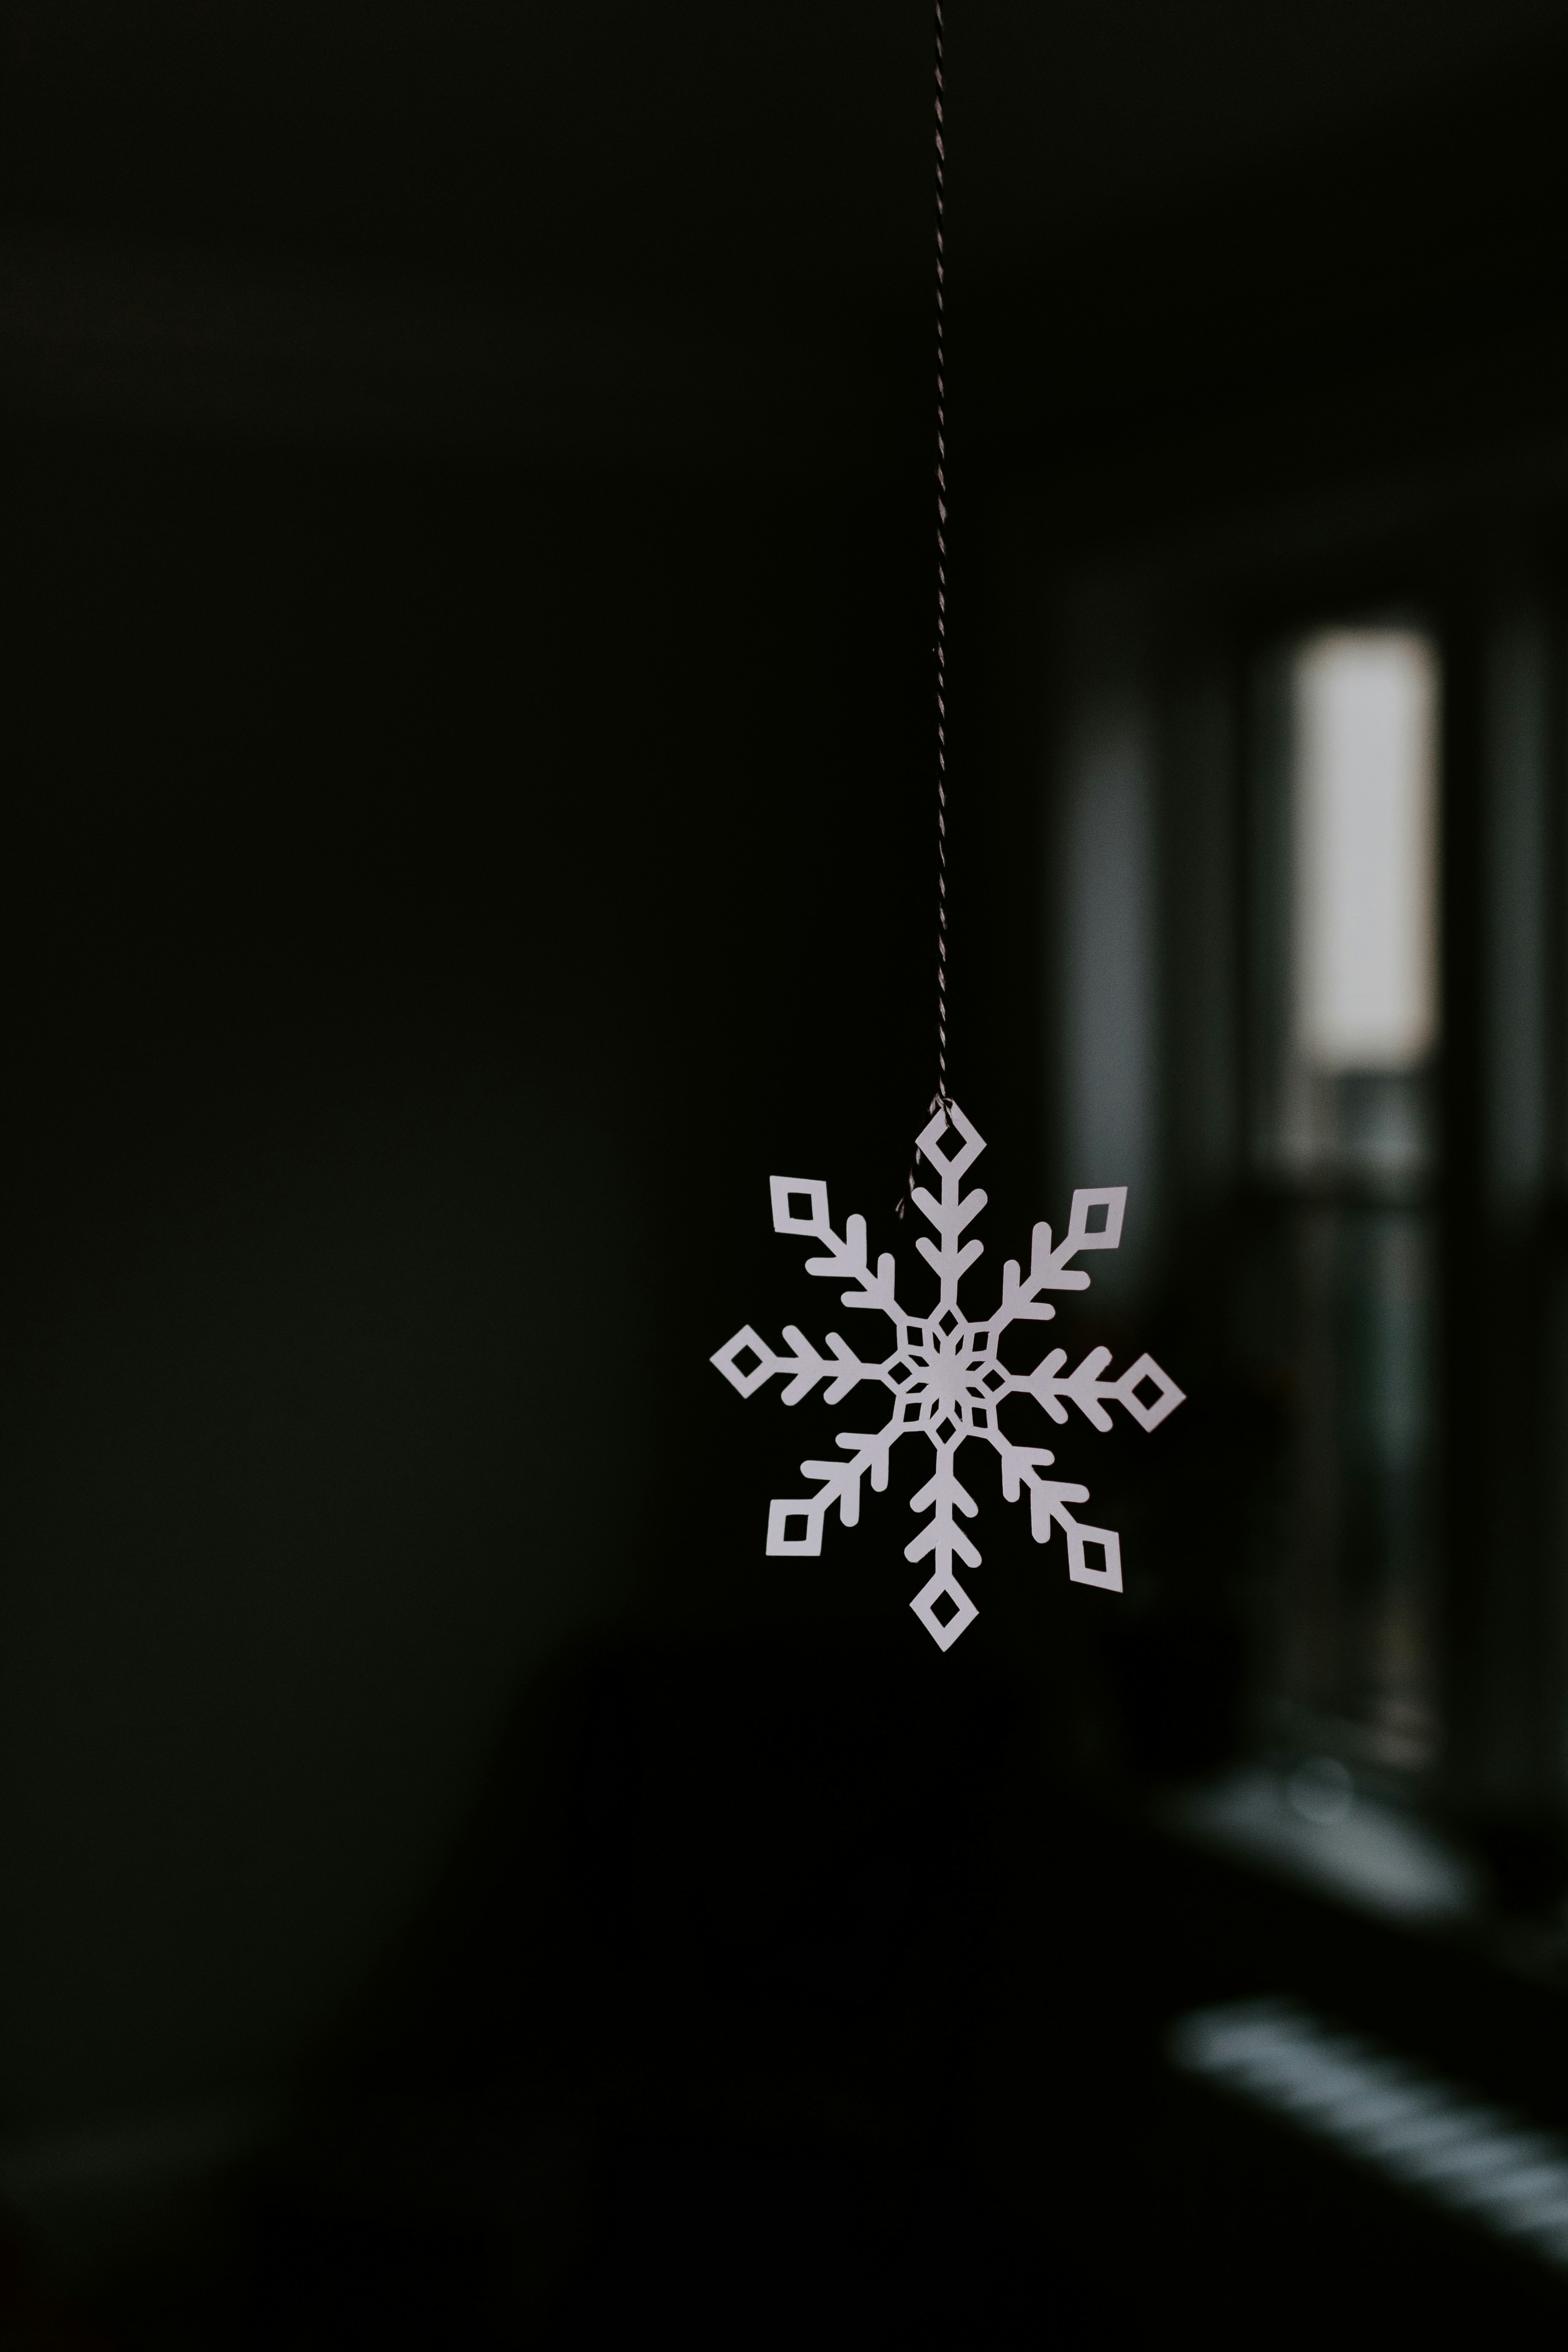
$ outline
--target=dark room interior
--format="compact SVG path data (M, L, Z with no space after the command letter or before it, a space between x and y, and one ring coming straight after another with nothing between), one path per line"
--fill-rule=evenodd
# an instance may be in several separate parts
M0 2352L336 2352L337 2347L1306 2346L1546 2339L1568 2321L1568 11L1550 0L951 1L944 27L947 1074L987 1149L974 1312L1081 1189L1127 1188L1121 1245L1056 1312L1063 1349L1158 1359L1185 1401L1156 1427L1031 1424L1120 1541L1123 1591L1090 1590L982 1463L963 1636L941 1648L912 1608L913 1456L810 1553L768 1551L769 1507L837 1438L822 1396L740 1398L711 1361L733 1332L867 1335L773 1218L768 1178L822 1182L930 1315L903 1192L937 1077L933 23L928 8L503 7L495 0L0 0L0 470L4 844L0 904Z

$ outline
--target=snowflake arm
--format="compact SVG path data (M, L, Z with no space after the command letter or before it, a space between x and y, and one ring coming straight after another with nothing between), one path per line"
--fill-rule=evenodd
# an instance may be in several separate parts
M777 1372L788 1376L781 1399L787 1406L798 1403L825 1376L830 1379L823 1401L836 1405L860 1381L880 1380L886 1367L864 1363L855 1357L837 1333L829 1332L826 1340L834 1360L826 1361L795 1325L784 1326L784 1337L795 1352L787 1356L777 1355L748 1325L710 1360L742 1397L748 1397Z
M1098 1377L1111 1361L1111 1349L1103 1347L1093 1349L1072 1373L1064 1376L1060 1369L1067 1361L1066 1349L1055 1349L1030 1375L1008 1376L1005 1385L996 1391L997 1400L1015 1392L1031 1393L1053 1420L1063 1424L1069 1419L1062 1399L1070 1399L1099 1431L1109 1432L1114 1424L1106 1405L1112 1401L1121 1403L1146 1432L1155 1428L1184 1400L1183 1393L1146 1352L1114 1383ZM1137 1392L1146 1381L1155 1387L1155 1401L1147 1404Z
M806 1271L813 1276L848 1277L858 1286L844 1294L842 1303L849 1307L879 1308L896 1318L898 1311L894 1291L895 1262L890 1253L880 1255L874 1276L868 1268L866 1220L858 1214L848 1216L843 1240L830 1226L826 1183L813 1180L792 1180L775 1177L769 1179L775 1232L812 1237L823 1244L828 1255L806 1260ZM809 1204L805 1213L795 1211L794 1203L802 1199Z
M837 1502L841 1524L850 1528L858 1523L860 1480L869 1469L873 1491L887 1491L890 1448L904 1433L893 1420L875 1433L841 1433L835 1443L852 1451L848 1461L805 1461L801 1465L802 1475L824 1481L812 1498L773 1501L770 1505L766 1552L769 1557L818 1557L822 1549L822 1527L829 1508Z

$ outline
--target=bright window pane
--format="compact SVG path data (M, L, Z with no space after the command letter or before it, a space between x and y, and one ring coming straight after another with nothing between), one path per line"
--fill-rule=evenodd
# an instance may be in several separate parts
M1412 630L1380 629L1326 632L1302 644L1294 664L1295 1016L1298 1047L1308 1065L1328 1075L1414 1070L1428 1057L1436 1041L1436 666L1430 642Z

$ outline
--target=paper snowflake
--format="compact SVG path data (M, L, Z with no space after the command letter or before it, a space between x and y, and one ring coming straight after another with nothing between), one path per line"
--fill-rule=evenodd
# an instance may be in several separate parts
M1102 1433L1112 1428L1109 1405L1119 1402L1146 1432L1156 1428L1184 1400L1182 1391L1146 1353L1113 1382L1103 1379L1112 1351L1097 1347L1069 1373L1064 1349L1051 1350L1030 1374L1013 1374L998 1359L999 1336L1013 1321L1051 1319L1056 1310L1041 1292L1085 1290L1090 1276L1069 1266L1076 1255L1119 1246L1127 1188L1075 1191L1068 1232L1055 1249L1049 1225L1036 1224L1027 1280L1015 1260L1004 1265L1001 1305L979 1323L965 1320L957 1297L959 1281L984 1252L981 1241L959 1239L987 1202L983 1190L960 1195L960 1181L985 1146L956 1105L936 1114L919 1138L918 1151L941 1172L942 1201L916 1187L912 1201L940 1235L936 1244L921 1234L915 1244L939 1276L939 1297L926 1317L910 1316L896 1300L894 1257L885 1253L869 1271L865 1218L851 1214L841 1239L830 1225L826 1183L771 1177L774 1231L813 1239L825 1253L806 1260L808 1274L850 1281L842 1304L887 1314L897 1332L893 1353L880 1362L863 1362L830 1330L826 1360L794 1325L783 1327L792 1355L777 1356L748 1325L710 1360L743 1399L778 1372L788 1376L783 1402L794 1406L826 1378L826 1402L836 1405L860 1382L879 1383L893 1395L892 1414L879 1431L837 1433L847 1460L803 1462L802 1475L823 1482L811 1498L771 1502L766 1550L770 1557L818 1557L826 1515L836 1502L844 1526L858 1524L861 1480L868 1470L874 1491L887 1490L891 1446L910 1433L925 1437L935 1453L934 1475L913 1496L910 1508L933 1514L905 1550L912 1563L934 1554L934 1572L910 1605L940 1647L947 1650L979 1613L952 1570L954 1557L974 1569L982 1556L955 1522L955 1510L973 1518L978 1507L955 1475L958 1453L973 1437L999 1454L1004 1496L1012 1502L1027 1487L1034 1538L1046 1543L1055 1520L1066 1538L1071 1580L1115 1592L1122 1589L1118 1534L1080 1524L1066 1507L1089 1500L1087 1487L1050 1480L1051 1451L1012 1443L998 1425L997 1408L1011 1394L1029 1394L1057 1423L1066 1423L1069 1401Z

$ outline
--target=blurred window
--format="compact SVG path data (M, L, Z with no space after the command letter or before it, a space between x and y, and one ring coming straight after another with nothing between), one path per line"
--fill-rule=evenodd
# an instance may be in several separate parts
M1254 921L1261 952L1254 988L1273 1025L1258 1132L1276 1210L1268 1222L1283 1374L1293 1400L1291 1450L1268 1546L1276 1608L1265 1704L1268 1731L1287 1747L1339 1756L1357 1770L1420 1771L1437 1752L1434 1503L1437 1254L1433 1066L1438 1042L1437 877L1439 662L1431 638L1410 626L1320 629L1300 635L1274 659L1265 702L1276 719L1263 761L1258 892L1275 913Z
M1436 666L1429 641L1409 629L1330 632L1308 640L1294 655L1294 1022L1298 1049L1310 1066L1333 1077L1355 1071L1410 1073L1425 1065L1436 1043Z

